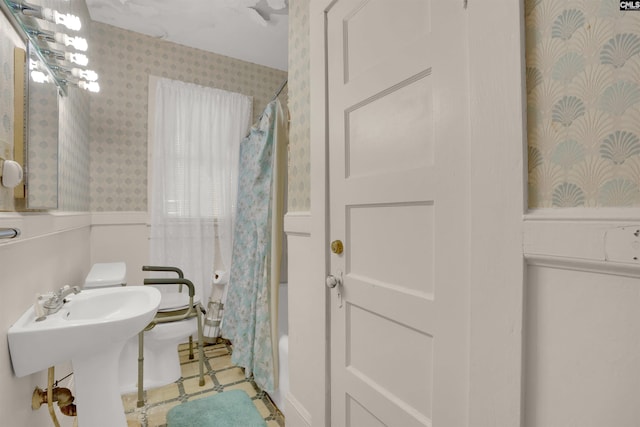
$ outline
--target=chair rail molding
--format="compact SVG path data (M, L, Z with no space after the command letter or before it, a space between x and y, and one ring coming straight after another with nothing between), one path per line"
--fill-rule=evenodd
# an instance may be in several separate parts
M523 246L525 259L528 265L535 265L575 270L582 270L634 277L640 277L640 259L633 260L635 250L640 251L640 238L633 235L631 228L636 227L640 228L640 209L634 208L573 208L569 209L534 209L524 216L523 227ZM625 234L625 228L629 228L629 232ZM623 256L629 252L628 258Z
M284 230L287 235L311 236L311 213L307 211L301 211L299 212L289 212L285 214L284 221Z

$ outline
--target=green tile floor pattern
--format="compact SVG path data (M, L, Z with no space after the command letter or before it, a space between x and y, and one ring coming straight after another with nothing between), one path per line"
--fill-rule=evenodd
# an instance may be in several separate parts
M256 385L251 378L246 379L243 370L231 363L232 346L228 342L220 340L215 344L206 345L204 349L205 357L205 386L198 386L198 354L195 350L195 360L188 360L188 344L183 344L178 347L181 365L182 377L175 382L165 386L145 391L145 407L137 408L137 393L122 395L128 427L166 427L166 413L173 407L183 402L206 397L224 391L239 389L246 391L251 398L258 411L264 418L268 427L285 427L284 417L265 392L261 391Z

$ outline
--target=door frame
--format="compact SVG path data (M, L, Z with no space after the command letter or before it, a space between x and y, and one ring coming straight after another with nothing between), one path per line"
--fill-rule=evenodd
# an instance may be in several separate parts
M471 150L470 192L471 196L471 276L474 282L470 294L470 400L469 417L473 425L491 426L522 425L523 305L525 266L523 250L523 219L527 204L526 188L527 184L526 99L524 33L524 1L495 0L479 2L472 0L468 2L469 18L469 51L471 102L470 108Z
M461 8L465 8L468 16L468 42L470 103L469 107L471 147L469 172L471 214L469 219L471 248L470 275L473 281L470 291L469 415L474 425L520 425L522 410L522 332L524 275L525 267L523 252L523 217L526 211L526 146L523 1L506 0L445 0L459 2ZM322 287L329 270L328 235L328 168L326 26L325 12L336 0L310 0L309 16L310 34L310 92L311 230L310 255L314 261L309 276L315 286ZM329 426L331 418L330 395L330 296L326 287L319 302L316 321L323 325L324 336L313 338L320 340L325 362L318 368L317 375L324 378L324 393L318 392L316 401L307 407L312 426Z

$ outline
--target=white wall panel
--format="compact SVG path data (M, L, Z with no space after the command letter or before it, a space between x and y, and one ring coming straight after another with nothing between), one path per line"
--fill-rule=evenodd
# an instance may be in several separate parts
M0 299L0 326L3 342L6 342L6 334L10 326L34 303L36 294L55 290L65 285L74 285L82 283L89 267L89 249L90 217L85 214L5 214L0 216L0 227L19 227L23 232L19 238L8 241L0 241L0 271L2 275L0 282L3 287L3 295ZM51 422L48 412L44 406L36 412L31 409L31 397L36 386L46 389L48 372L44 371L21 378L16 378L13 373L8 347L0 356L0 413L2 417L0 424L8 426L50 426ZM56 378L61 378L72 371L70 362L56 367ZM57 413L62 427L71 427L74 419Z
M306 213L294 213L285 215L284 229L287 236L289 266L288 270L289 346L289 395L285 397L285 411L287 415L287 426L300 427L312 425L311 414L324 413L324 402L318 396L319 390L324 390L325 350L325 342L308 338L323 336L324 306L317 302L322 300L326 291L324 284L324 277L313 277L309 274L312 270L313 259L311 255L310 216Z
M92 213L91 242L91 263L118 262L122 261L126 263L127 271L126 280L129 285L141 285L145 276L141 269L142 266L149 263L149 226L146 212L109 212L107 213Z
M637 401L640 391L640 289L637 278L529 265L525 289L524 348L524 390L525 426L530 427L576 426L605 426L629 427L640 425L640 407Z

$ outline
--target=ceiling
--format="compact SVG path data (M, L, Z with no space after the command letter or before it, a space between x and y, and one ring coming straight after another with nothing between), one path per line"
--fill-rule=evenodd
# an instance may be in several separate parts
M288 28L288 0L86 0L92 20L177 43L281 70L287 70Z

